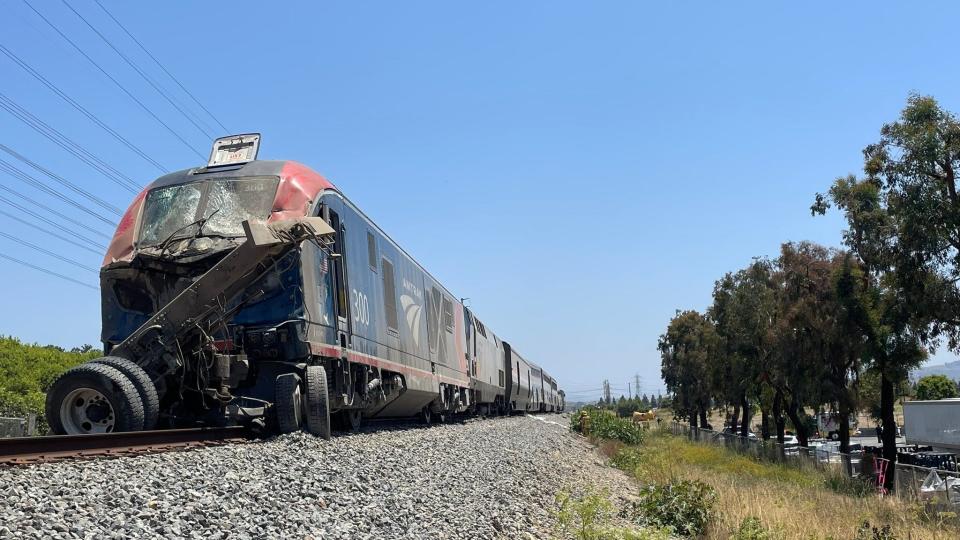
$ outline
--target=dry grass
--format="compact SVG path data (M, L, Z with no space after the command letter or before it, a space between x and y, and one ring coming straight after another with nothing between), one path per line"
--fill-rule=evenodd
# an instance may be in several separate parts
M659 434L648 438L631 464L634 473L641 481L662 483L685 479L700 480L710 484L718 491L718 515L706 538L727 540L744 518L752 516L759 518L764 525L779 532L787 539L828 539L845 540L854 538L859 524L866 520L875 526L890 525L897 538L904 540L928 539L933 540L960 538L960 529L925 519L919 507L893 498L882 499L872 496L861 498L835 493L826 487L823 473L816 470L800 470L791 466L762 463L720 447L692 443L682 438ZM618 451L637 451L613 445L602 449L609 455Z

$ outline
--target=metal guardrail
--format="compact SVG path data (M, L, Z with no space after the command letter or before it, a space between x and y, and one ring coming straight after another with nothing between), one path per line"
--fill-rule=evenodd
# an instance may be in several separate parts
M848 476L869 479L879 487L878 477L881 473L872 453L861 451L849 453L842 453L835 449L834 443L805 447L768 441L700 428L695 428L673 421L669 428L674 435L684 436L696 442L723 446L736 452L769 462L789 464L799 468L810 467L823 471L830 471ZM954 510L960 503L960 472L955 472L898 463L894 463L894 494L903 500L920 501L937 505L952 505Z

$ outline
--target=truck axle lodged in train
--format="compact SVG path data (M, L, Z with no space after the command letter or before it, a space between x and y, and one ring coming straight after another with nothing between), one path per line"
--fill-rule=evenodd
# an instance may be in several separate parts
M207 166L171 173L156 180L131 203L112 239L101 270L102 332L105 356L63 373L47 394L46 416L55 433L77 434L189 426L247 424L261 429L288 432L302 428L328 438L332 423L355 430L364 418L420 416L423 421L443 420L457 414L507 414L524 411L562 412L565 399L555 380L496 335L328 181L304 165L288 161L257 161L258 133L217 139Z

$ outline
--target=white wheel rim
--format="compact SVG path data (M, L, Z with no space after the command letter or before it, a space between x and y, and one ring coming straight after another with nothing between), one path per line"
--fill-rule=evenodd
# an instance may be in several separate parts
M64 430L68 434L110 433L114 430L116 419L116 415L112 406L103 394L96 390L89 388L78 388L71 391L61 402L60 415Z

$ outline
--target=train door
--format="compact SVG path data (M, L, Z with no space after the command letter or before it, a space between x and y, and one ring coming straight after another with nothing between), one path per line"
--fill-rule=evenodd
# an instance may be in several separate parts
M465 334L465 358L467 362L468 370L471 377L477 378L477 347L476 330L473 318L471 312L465 307L463 307L464 324Z
M338 340L341 347L346 348L350 346L352 330L350 312L348 278L346 268L347 255L346 250L346 228L337 213L332 210L326 210L329 214L328 222L336 232L333 252L336 256L332 260L335 295L335 307L337 318L337 324Z

